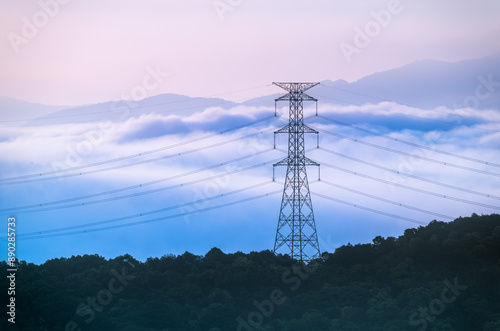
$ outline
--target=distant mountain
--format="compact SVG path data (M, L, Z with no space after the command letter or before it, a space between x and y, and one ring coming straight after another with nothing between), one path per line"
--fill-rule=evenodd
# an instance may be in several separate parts
M443 106L450 108L459 108L466 106L478 109L493 109L500 110L500 53L483 58L459 61L450 63L436 60L422 60L395 69L375 73L350 83L343 80L331 81L327 80L307 92L324 104L359 105L370 103L375 104L386 101L427 109ZM88 122L105 120L120 121L133 116L152 113L168 114L186 116L210 107L220 107L228 109L239 104L219 98L195 98L174 94L162 94L137 101L113 101L96 104L74 107L39 105L6 98L0 98L0 121L7 121L32 118L26 124L35 125ZM274 99L283 94L275 94L252 99L241 103L247 106L257 106L274 107ZM23 121L16 121L12 124L23 124Z
M29 122L28 125L34 125L68 123L75 123L110 120L113 121L122 121L132 116L139 116L143 114L156 113L171 115L187 116L210 107L234 107L237 103L217 98L193 98L186 96L174 94L162 94L137 101L127 101L125 100L113 101L60 110L37 118Z
M32 119L62 110L70 108L69 106L50 106L41 104L31 103L25 101L4 97L0 97L0 125L20 125Z
M360 105L368 103L376 104L385 101L389 101L425 109L443 106L450 108L461 108L464 104L480 110L488 108L500 110L500 54L495 54L484 58L454 62L453 63L435 60L427 60L419 61L394 69L369 75L351 83L341 80L334 81L326 80L306 93L318 99L322 103L329 103L345 105ZM281 94L261 97L246 101L244 104L254 106L274 106L274 99ZM479 89L479 95L475 96L477 87L482 85ZM494 83L490 84L483 84L490 80Z
M451 63L442 61L432 60L417 61L399 68L373 74L351 83L343 81L326 81L322 83L334 88L329 88L322 86L313 88L310 94L318 98L323 95L336 100L342 104L353 104L376 103L383 101L389 101L421 108L432 108L443 106L450 108L459 108L463 106L468 106L478 109L485 109L489 108L500 110L500 53L485 58L460 61Z

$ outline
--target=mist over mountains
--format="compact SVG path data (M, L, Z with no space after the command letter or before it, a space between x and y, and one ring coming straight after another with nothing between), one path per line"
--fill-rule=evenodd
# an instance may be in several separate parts
M451 109L469 108L483 110L500 110L500 53L483 58L459 61L453 63L435 60L418 61L395 69L375 73L350 83L343 80L332 81L326 80L307 92L319 100L321 104L331 104L345 106L372 104L380 104L384 101L421 109L434 109L440 107ZM258 97L239 103L213 97L192 97L169 93L154 96L136 101L121 100L73 107L40 105L7 98L0 98L0 108L4 124L13 125L36 125L91 122L96 121L121 121L133 116L155 113L166 116L170 115L184 117L211 107L229 109L239 105L254 107L263 107L274 108L274 99L281 94ZM354 117L351 120L356 122L360 120Z

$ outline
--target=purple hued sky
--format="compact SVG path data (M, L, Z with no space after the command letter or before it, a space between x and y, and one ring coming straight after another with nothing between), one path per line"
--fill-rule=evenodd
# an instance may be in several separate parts
M0 15L0 55L0 95L32 102L54 105L78 105L119 99L143 77L146 66L158 66L170 76L153 93L177 93L192 96L205 96L266 84L273 81L319 81L324 79L353 81L372 73L398 67L416 60L431 58L449 61L480 57L499 51L498 40L500 3L495 0L470 1L466 0L420 1L400 0L355 1L323 0L314 1L214 0L177 1L153 0L68 1L42 0L38 1L2 1ZM354 53L348 63L340 47L343 43L353 45L358 29L372 33L369 42L360 42L359 53ZM238 100L261 95L262 89L227 97ZM24 19L42 26L34 31L24 27ZM45 12L54 13L45 21L40 3L47 3ZM382 22L378 28L371 23L378 21Z

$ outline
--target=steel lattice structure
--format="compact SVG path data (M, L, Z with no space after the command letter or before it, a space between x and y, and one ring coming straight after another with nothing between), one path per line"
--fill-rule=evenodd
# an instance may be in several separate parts
M288 156L272 166L287 166L286 175L274 248L275 253L281 250L288 254L296 261L307 262L319 257L320 253L306 168L308 166L320 166L305 156L305 148L304 133L311 133L319 134L318 132L304 124L303 107L303 101L318 101L304 92L320 83L274 83L274 84L289 92L274 101L289 101L289 124L274 133L288 133Z

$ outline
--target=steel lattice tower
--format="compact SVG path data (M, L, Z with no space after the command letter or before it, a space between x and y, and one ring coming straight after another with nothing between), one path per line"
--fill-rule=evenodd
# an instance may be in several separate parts
M304 124L303 107L303 101L318 101L304 92L320 83L272 83L289 92L275 100L275 104L279 101L289 101L289 124L274 133L288 133L288 156L272 166L287 166L286 175L274 248L276 254L281 248L294 259L303 262L308 262L318 257L320 253L309 186L306 166L320 166L305 156L305 148L304 133L311 133L319 134L318 132Z

